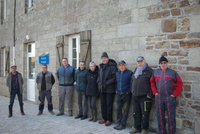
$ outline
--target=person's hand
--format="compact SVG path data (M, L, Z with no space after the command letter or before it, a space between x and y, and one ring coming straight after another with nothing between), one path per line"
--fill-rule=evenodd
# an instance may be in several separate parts
M147 98L150 99L151 99L151 97L147 95Z
M176 96L172 95L170 96L174 97Z
M158 93L154 94L157 95L158 95Z

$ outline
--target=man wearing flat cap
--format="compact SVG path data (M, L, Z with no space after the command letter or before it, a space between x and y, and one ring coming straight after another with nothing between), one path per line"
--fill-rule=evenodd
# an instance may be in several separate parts
M13 113L13 107L14 101L16 94L18 97L19 104L20 106L20 110L22 115L25 115L23 108L23 79L21 73L20 74L17 70L17 66L16 65L12 65L11 67L11 71L8 75L6 80L6 84L9 89L10 95L10 103L8 107L9 109L9 113L8 117L12 117Z
M165 113L167 110L168 124L168 133L173 134L177 133L176 132L176 99L180 94L182 90L183 84L183 83L180 77L176 71L169 68L168 67L168 62L167 58L162 55L159 60L159 68L155 70L151 78L151 87L152 91L155 96L155 101L157 114L158 126L159 134L165 134L167 133L166 128L166 124Z
M150 82L150 79L152 75L153 70L148 65L146 62L144 57L143 56L139 56L136 60L137 64L137 66L133 73L131 83L132 100L133 106L133 111L134 125L134 129L129 133L132 134L141 132L141 134L146 134L149 127L149 118L151 107L151 99L153 95L152 94Z
M113 59L109 59L108 54L105 52L104 52L101 57L102 63L100 64L100 68L98 81L99 89L101 93L101 106L102 116L103 120L99 121L100 124L105 124L105 126L109 126L112 124L113 116L112 118L113 108L113 104L115 92L116 82L116 80L117 64Z

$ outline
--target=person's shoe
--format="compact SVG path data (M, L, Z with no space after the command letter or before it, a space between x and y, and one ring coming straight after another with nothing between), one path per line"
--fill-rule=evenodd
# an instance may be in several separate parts
M134 128L135 129L133 129L128 133L131 134L140 133L141 131Z
M9 118L12 117L12 108L9 108L9 115L8 116Z
M78 115L74 118L77 119L82 118L82 115Z
M107 121L105 125L105 126L109 126L113 123L111 121Z
M73 116L73 113L71 109L68 113L69 116Z
M141 134L147 134L147 130L143 129L141 132Z
M42 111L38 111L40 112L36 115L38 116L42 115L43 112Z
M88 118L88 116L84 116L80 119L83 120L84 120Z
M93 118L90 118L89 121L93 121Z
M114 127L113 128L115 129L120 126L120 123L118 124Z
M23 106L20 107L21 115L25 115L24 111Z
M55 116L59 116L64 115L64 113L59 113Z
M54 115L55 113L53 111L49 111L50 114Z
M127 127L121 125L115 128L117 130L121 130L126 128Z
M106 123L106 120L103 120L99 121L99 124L103 124Z

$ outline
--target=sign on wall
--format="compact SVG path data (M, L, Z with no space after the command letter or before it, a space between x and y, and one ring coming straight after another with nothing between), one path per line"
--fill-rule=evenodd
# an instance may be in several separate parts
M47 52L45 53L43 53L39 55L39 60L38 60L40 64L49 64L49 53Z

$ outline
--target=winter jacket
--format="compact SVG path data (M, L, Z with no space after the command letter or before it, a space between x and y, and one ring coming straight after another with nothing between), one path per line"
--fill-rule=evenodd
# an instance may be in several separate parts
M89 71L86 78L87 83L86 90L86 95L93 96L98 96L98 91L99 93L98 89L98 85L97 81L98 77L98 73L99 69L97 65L94 72L93 73L90 69Z
M134 75L135 74L137 67L133 73L131 81L131 91L133 96L141 96L148 95L150 97L154 96L152 94L150 80L151 77L153 72L153 69L151 68L147 65L145 69L143 70L142 75L139 75L136 79Z
M99 76L98 81L98 86L101 93L115 93L116 83L116 72L118 71L117 67L117 63L114 60L110 59L109 58L109 62L106 64L100 64Z
M66 68L63 66L61 66L58 68L57 75L59 81L59 85L62 86L73 86L74 80L74 76L75 70L72 66L68 65L68 67Z
M84 70L80 70L80 68L76 70L75 74L76 88L77 91L85 91L86 89L86 77L89 70L85 68Z
M19 85L20 90L20 94L24 93L23 92L23 78L21 74L22 73L17 72ZM7 77L6 82L7 87L9 88L9 92L11 93L12 83L12 73L10 72Z
M133 72L127 69L123 72L120 71L116 72L117 89L117 93L119 94L130 93L130 87L131 77Z
M180 94L182 90L183 84L183 83L180 77L176 71L168 68L167 67L166 71L162 71L159 67L159 69L157 69L153 72L153 76L151 78L151 88L154 95L157 93L161 95L163 97L165 97L167 95L173 95L174 97L178 97Z
M53 85L55 82L55 80L53 74L51 72L47 71L44 76L43 73L44 72L39 72L36 78L37 87L39 91L44 90L49 91L47 90L51 90ZM45 85L46 89L42 89L43 87L42 86L43 84L47 85L46 86ZM43 77L45 77L45 83L42 83L43 81Z

